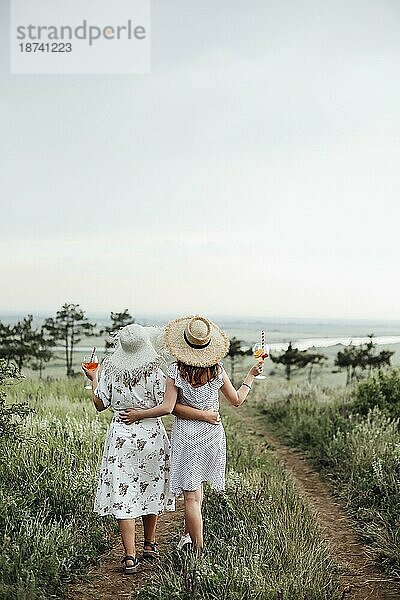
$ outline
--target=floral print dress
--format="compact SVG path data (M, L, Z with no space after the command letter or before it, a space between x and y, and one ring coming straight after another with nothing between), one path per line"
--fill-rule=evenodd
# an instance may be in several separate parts
M95 393L101 400L104 406L113 410L114 415L107 432L100 470L94 509L99 515L112 515L118 519L128 519L150 514L159 514L165 511L175 511L175 502L169 490L170 456L170 444L161 418L149 418L127 425L120 420L119 411L129 408L140 409L152 408L163 401L165 382L165 376L160 368L156 367L144 375L134 386L103 369Z

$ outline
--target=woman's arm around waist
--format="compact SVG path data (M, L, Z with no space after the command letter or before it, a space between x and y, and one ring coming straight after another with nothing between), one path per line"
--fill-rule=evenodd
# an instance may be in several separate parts
M142 409L138 410L130 408L131 409L126 409L120 412L120 417L123 422L127 424L130 424L137 421L148 418L155 418L170 414L171 414L174 409L177 398L178 392L173 380L169 376L167 379L163 403L150 409Z
M183 419L192 420L205 421L212 424L219 424L221 419L219 412L213 409L200 410L190 406L182 404L178 402L174 406L173 414L179 418Z

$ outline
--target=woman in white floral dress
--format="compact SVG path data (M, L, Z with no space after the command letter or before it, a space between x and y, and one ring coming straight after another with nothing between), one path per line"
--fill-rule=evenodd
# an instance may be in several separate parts
M155 539L157 516L162 512L175 510L175 500L169 491L170 453L170 444L161 419L155 418L128 424L122 418L122 411L129 408L150 409L162 403L166 378L160 367L161 357L155 349L156 337L162 338L162 331L134 324L124 327L119 333L115 352L104 360L99 382L96 371L83 370L92 381L93 401L98 412L110 408L115 412L108 430L101 464L94 510L101 515L113 515L118 521L125 552L124 569L127 574L136 572L139 564L135 548L135 518L142 516L145 539L143 555L149 557L157 554Z

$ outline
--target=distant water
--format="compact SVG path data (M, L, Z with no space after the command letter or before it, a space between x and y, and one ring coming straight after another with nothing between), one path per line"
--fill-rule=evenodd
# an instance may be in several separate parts
M300 350L306 350L310 348L326 348L339 345L348 346L352 344L356 346L361 345L370 341L370 338L366 337L341 337L337 338L313 338L297 340L293 342L293 347L297 348ZM373 338L373 342L378 345L383 345L400 344L400 336L378 336ZM288 343L271 343L270 346L271 350L280 351L286 349Z
M280 351L286 348L290 341L294 347L303 350L311 348L326 348L339 345L346 346L351 344L360 345L369 341L369 334L374 334L374 341L377 345L400 344L400 323L358 321L354 322L346 321L321 321L305 320L267 321L258 320L247 322L226 322L221 324L230 337L234 336L243 341L245 345L251 345L260 339L261 330L265 330L265 336L271 350Z
M358 346L370 341L370 338L366 337L344 337L330 338L323 337L319 338L313 338L294 340L292 342L293 347L303 351L312 348L326 348L339 345L348 346L351 344ZM378 336L373 338L374 343L378 345L385 345L400 344L400 336ZM269 342L268 344L271 350L276 351L281 351L287 348L289 342ZM90 352L94 346L77 346L76 350L80 352ZM98 352L104 352L105 348L102 346L97 346ZM55 350L62 350L62 347L56 347Z

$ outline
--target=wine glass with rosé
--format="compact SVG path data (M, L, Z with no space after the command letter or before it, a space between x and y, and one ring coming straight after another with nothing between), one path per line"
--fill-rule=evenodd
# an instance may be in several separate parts
M255 360L256 360L258 364L260 361L264 361L269 355L269 349L268 345L264 342L259 343L259 342L253 345L253 356ZM255 376L255 379L259 380L263 380L267 378L263 375L262 374Z
M94 348L91 354L92 355L87 355L83 357L82 366L83 366L88 370L96 370L99 365L98 358L95 352L96 349ZM86 381L84 385L85 390L86 389L92 389L92 385L90 381Z

